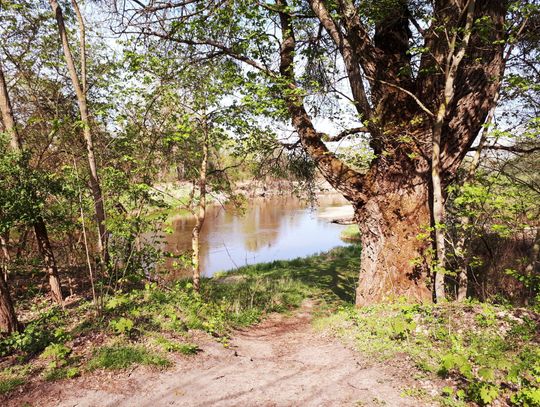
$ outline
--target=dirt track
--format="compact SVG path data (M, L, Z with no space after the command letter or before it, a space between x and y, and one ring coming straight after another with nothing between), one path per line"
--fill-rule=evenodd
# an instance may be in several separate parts
M421 405L418 400L401 396L402 390L410 381L392 374L397 370L384 366L367 366L360 356L334 339L325 337L311 328L311 304L307 303L292 316L273 315L258 325L235 334L228 349L211 340L201 345L203 352L197 356L180 358L171 370L157 371L141 367L123 373L102 373L64 382L60 382L37 388L18 398L12 405L22 405L27 402L34 406L101 406L157 407L162 406L411 406Z

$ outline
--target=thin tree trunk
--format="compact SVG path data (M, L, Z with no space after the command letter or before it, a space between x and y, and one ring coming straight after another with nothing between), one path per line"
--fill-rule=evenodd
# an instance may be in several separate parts
M0 243L2 251L4 262L3 260L2 268L3 276L5 281L8 282L9 278L9 265L11 262L11 256L8 248L9 236L8 232L4 234L0 234Z
M83 135L86 143L87 153L87 157L90 173L90 178L89 183L93 198L98 229L98 239L97 243L103 267L107 265L109 258L107 243L108 237L105 222L106 217L105 212L104 201L100 183L94 151L93 137L90 125L90 118L86 95L86 68L85 45L85 28L83 19L76 1L72 1L79 25L81 52L81 67L82 79L80 82L70 47L62 10L56 0L49 0L52 10L55 15L63 51L71 81L76 94L83 130Z
M63 297L59 275L53 251L50 242L46 226L40 215L34 223L34 229L39 251L42 257L44 264L44 271L48 276L52 295L54 300L61 305L63 304Z
M193 277L193 286L195 291L199 293L200 287L200 233L205 220L206 210L206 181L208 165L208 130L206 127L206 122L203 126L204 138L202 148L202 159L200 168L199 183L199 201L197 206L196 223L192 231L192 247L193 253L192 257Z
M435 243L436 255L434 269L434 301L439 302L445 299L445 274L444 269L446 261L445 232L444 234L445 212L441 173L440 151L442 127L443 126L447 102L441 105L437 117L433 133L432 150L431 176L432 186L432 202L431 207L435 239Z
M95 306L98 306L98 303L96 294L94 278L91 259L90 258L90 254L87 236L86 230L85 217L83 206L82 192L79 187L78 196L79 194L79 203L81 219L82 230L83 240L84 245L87 264L91 286L93 302ZM79 179L77 165L75 158L73 158L75 173L76 171L76 177L77 183L79 186Z
M462 234L458 239L456 246L456 253L462 257L459 264L456 269L457 288L456 295L456 300L460 302L464 301L467 297L468 289L469 285L468 270L468 259L469 261L468 251L466 247L466 242L465 229L470 223L470 216L464 216L460 218L460 224L463 229Z
M475 6L475 0L469 0L467 7L467 21L464 30L463 38L458 50L456 53L457 43L457 32L450 41L446 64L445 77L445 83L443 100L438 109L434 124L432 138L432 156L431 169L432 193L432 203L431 208L434 226L436 257L434 272L434 301L439 302L446 298L445 291L445 275L446 255L445 234L444 229L446 213L445 209L441 173L442 173L441 158L441 137L447 108L452 101L455 93L454 84L459 66L464 56L471 35Z
M530 260L527 265L525 269L525 276L532 277L540 274L540 227L537 227L535 236L533 240L530 252ZM540 294L539 289L533 286L529 288L529 289L533 295L536 294L536 295ZM526 298L526 302L528 305L529 298Z
M16 126L14 115L12 110L11 101L8 93L6 81L4 76L2 63L0 60L0 112L3 124L3 128L6 133L8 133L10 140L10 146L13 151L17 152L21 152L23 147L21 138L18 133Z
M16 244L16 250L15 257L18 261L21 258L22 254L26 247L28 234L29 234L29 228L25 226L23 226L19 231L20 235L17 243Z
M469 282L467 269L470 256L469 251L470 251L469 244L466 234L463 231L456 242L456 252L462 257L456 271L457 283L458 284L456 296L456 301L464 301L467 297ZM479 166L482 151L486 143L489 132L488 126L493 122L495 110L499 100L501 90L497 90L493 98L491 107L488 113L475 154L465 177L464 183L468 183L472 181ZM472 220L469 215L460 217L460 224L464 230L471 224ZM512 43L506 51L504 58L505 64L509 60L516 43ZM516 34L516 37L519 37L527 25L528 17L523 21Z
M85 96L87 92L87 74L86 51L86 32L84 19L81 12L76 0L71 0L72 5L76 15L79 28L79 43L80 51L81 85L82 91Z
M457 286L456 300L461 302L467 298L468 286L469 285L467 268L470 256L469 253L469 244L466 233L466 229L472 222L471 215L460 216L460 223L462 231L456 243L456 252L462 258L456 270ZM499 94L498 92L494 99L492 107L487 116L485 126L482 131L478 146L464 180L464 184L472 181L479 166L482 150L486 143L489 132L487 127L492 123L495 109Z
M49 281L52 295L54 300L59 304L63 304L63 299L58 271L51 245L49 240L46 226L42 217L38 215L33 225L38 243L38 247L44 263L44 271L49 277ZM13 114L2 67L0 64L0 110L6 131L10 134L10 145L14 152L22 153L23 145L22 140L16 126L15 119Z

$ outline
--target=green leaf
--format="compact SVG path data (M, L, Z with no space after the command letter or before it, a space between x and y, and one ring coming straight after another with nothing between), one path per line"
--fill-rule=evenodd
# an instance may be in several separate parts
M493 369L487 368L480 368L478 372L478 376L483 379L489 381L493 380L495 376L494 371Z
M499 392L498 388L492 385L487 384L483 384L480 389L479 391L479 395L481 400L484 404L489 404L493 402L498 396Z
M123 334L131 332L134 326L134 322L132 320L127 318L122 317L119 319L110 321L109 325L111 326L116 333Z

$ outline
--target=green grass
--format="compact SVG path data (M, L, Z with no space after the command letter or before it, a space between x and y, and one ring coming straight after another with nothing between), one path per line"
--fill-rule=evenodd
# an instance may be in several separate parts
M0 394L4 394L9 392L19 386L25 383L25 379L21 377L7 377L5 378L0 378Z
M27 365L13 365L6 368L0 370L0 395L7 393L13 390L19 386L24 384L29 376L33 374L32 366L25 364Z
M192 355L196 354L200 351L199 347L195 344L191 343L178 342L164 338L163 336L157 336L154 340L157 345L164 351L169 352L176 352L180 353L184 355Z
M175 351L185 355L192 355L198 353L200 350L198 346L194 344L188 343L180 343L182 344L177 344L179 345L175 347Z
M341 232L340 237L342 240L350 242L360 242L361 238L360 233L358 226L359 225L354 224L350 225L349 225Z
M360 247L355 245L336 248L324 254L286 261L277 261L247 266L227 275L224 280L232 279L236 276L244 278L233 284L213 284L211 288L216 291L222 290L229 291L232 298L251 301L254 292L263 295L259 301L268 305L276 304L279 311L279 305L272 301L270 294L280 295L292 305L298 305L303 298L314 297L333 303L353 303L360 264ZM211 295L221 295L217 291Z
M80 369L76 367L58 367L60 368L55 368L47 370L44 375L44 379L47 381L54 381L64 379L70 379L76 377L80 375Z
M151 366L166 367L170 366L170 361L160 355L153 353L141 346L123 345L115 345L111 346L107 346L97 349L92 359L89 361L87 366L89 370L102 369L117 370L124 369L136 364L146 365Z
M442 392L439 400L443 405L456 406L471 402L481 405L490 405L496 398L513 405L540 406L540 345L536 334L540 327L538 316L530 311L516 311L488 304L456 303L436 305L398 303L382 304L357 309L351 306L345 306L338 312L316 321L317 327L331 332L354 345L360 352L381 361L393 358L403 358L404 353L410 356L420 371L429 376L436 375L453 380L456 386L447 388Z

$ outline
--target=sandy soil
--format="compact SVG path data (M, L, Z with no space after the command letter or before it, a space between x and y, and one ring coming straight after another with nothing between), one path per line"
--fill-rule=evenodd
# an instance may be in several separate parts
M26 402L33 406L78 406L136 406L140 407L177 406L399 406L413 406L426 405L418 400L401 396L403 389L412 386L412 380L406 371L387 365L375 365L368 363L359 355L336 340L313 330L311 323L312 304L308 302L292 316L272 315L257 326L238 332L234 335L228 349L210 339L201 344L202 352L193 357L179 357L172 369L161 371L140 367L124 372L99 372L69 381L44 384L26 391L8 402L8 406L21 406Z

